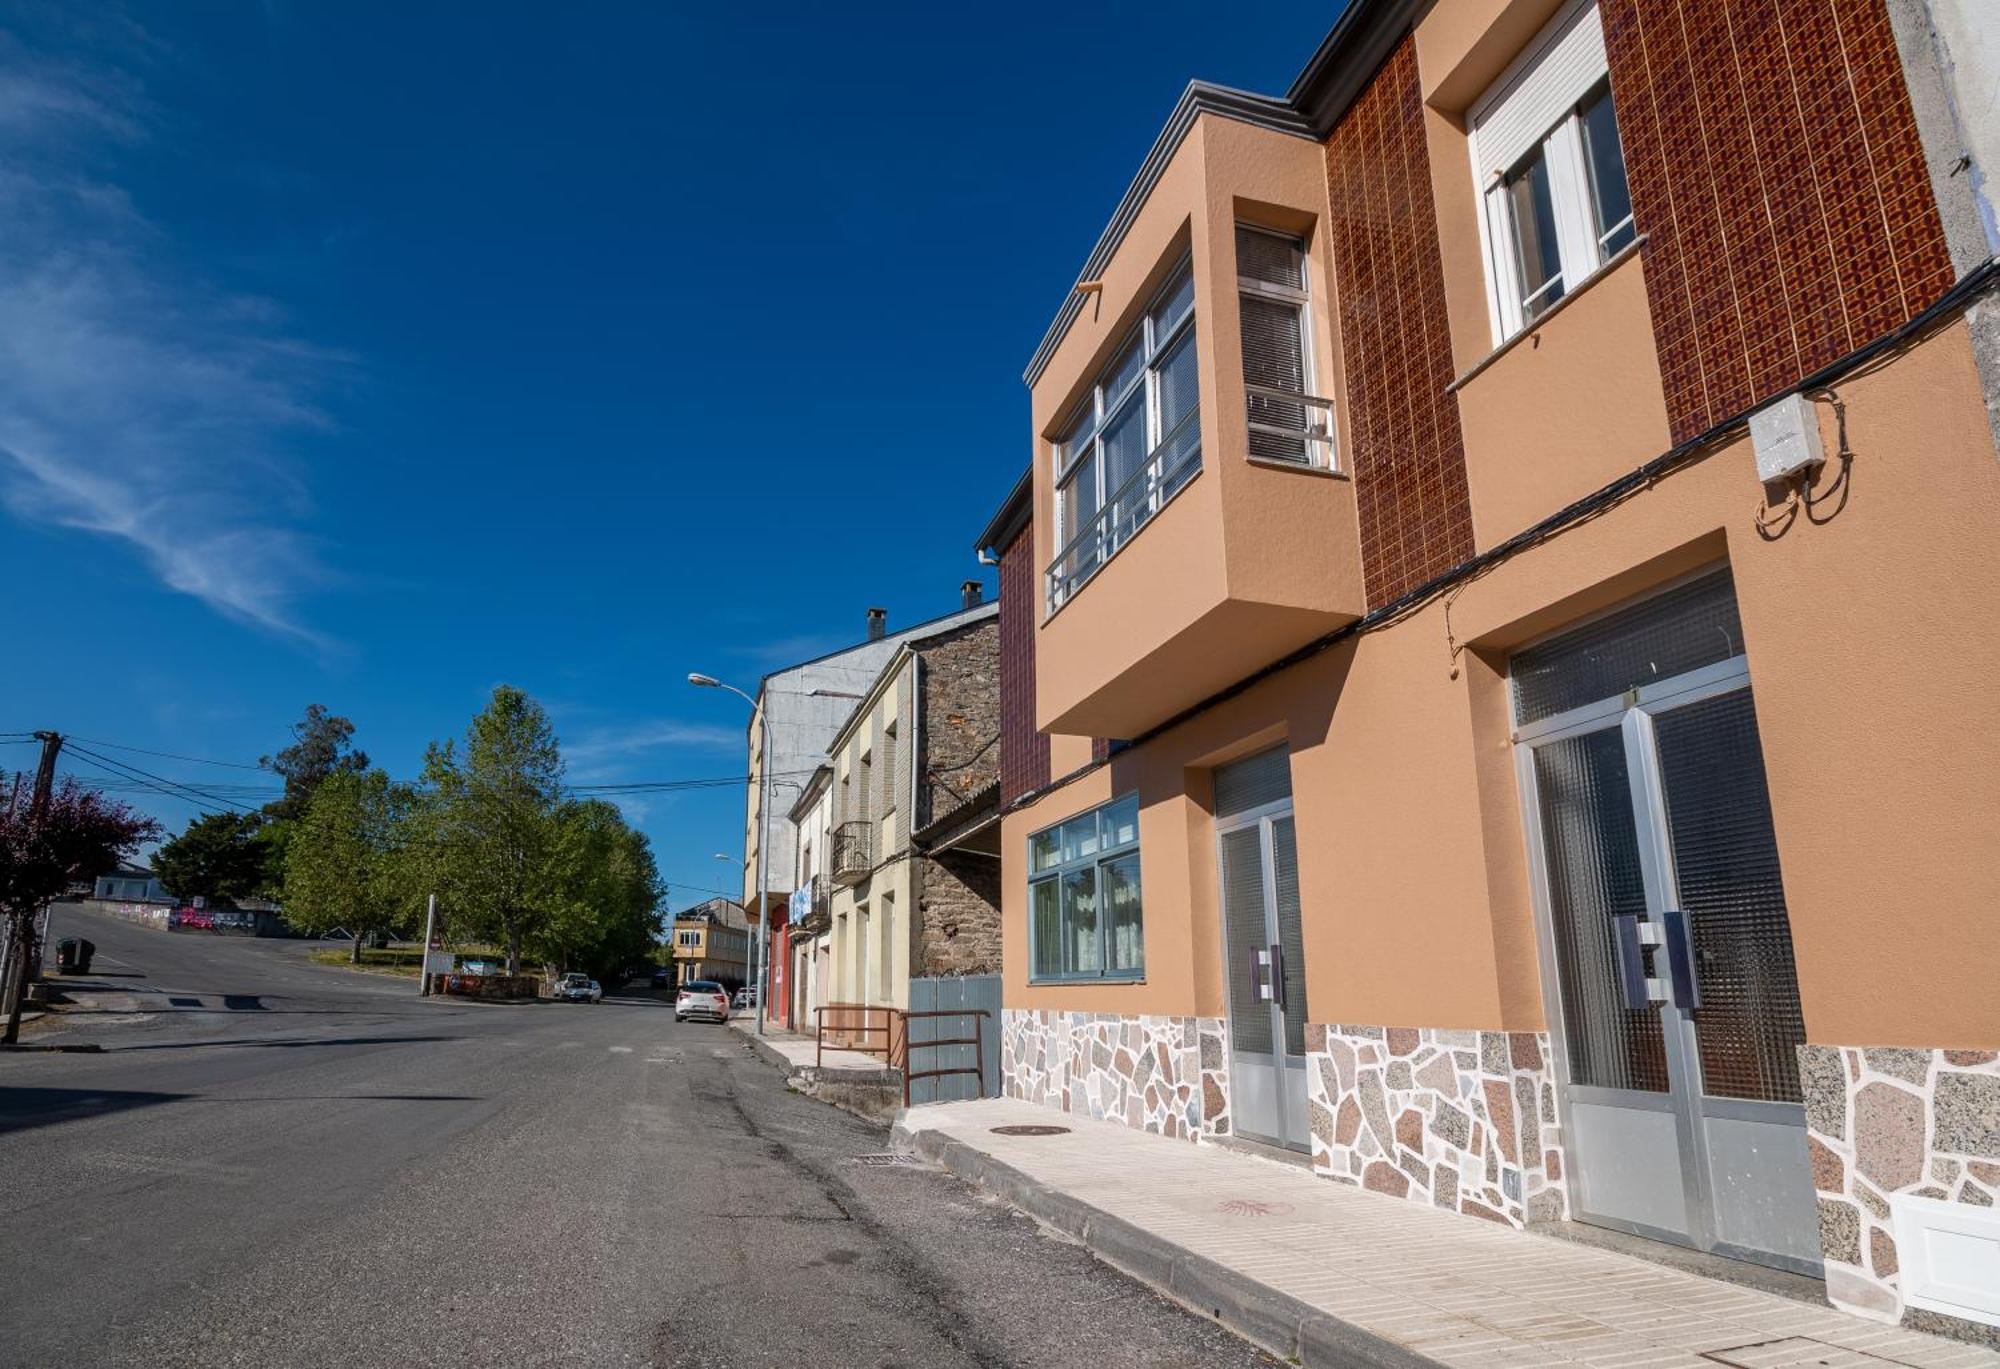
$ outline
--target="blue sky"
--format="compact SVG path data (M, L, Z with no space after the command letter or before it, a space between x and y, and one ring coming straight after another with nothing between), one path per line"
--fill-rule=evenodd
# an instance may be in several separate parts
M696 669L751 687L762 672L853 640L871 603L902 624L949 610L974 565L970 543L1030 453L1022 366L1187 78L1281 92L1333 20L1338 3L948 6L179 3L144 8L15 2L0 17L0 583L6 584L0 733L49 726L98 741L244 763L276 748L309 701L353 717L359 743L394 774L413 774L426 741L459 732L496 682L526 687L552 710L577 783L741 775L743 705L682 683ZM677 905L729 880L711 852L740 848L741 790L649 796L626 807L652 838ZM258 783L250 772L109 752L190 784ZM176 830L194 808L146 800ZM30 748L7 746L0 765L30 765Z

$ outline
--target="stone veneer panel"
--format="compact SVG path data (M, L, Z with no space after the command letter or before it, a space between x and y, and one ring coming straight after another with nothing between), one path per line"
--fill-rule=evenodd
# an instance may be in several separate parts
M1891 1322L1905 1319L1890 1199L1900 1194L1992 1207L2000 1204L2000 1051L1808 1046L1799 1047L1807 1120L1807 1146L1818 1199L1829 1301L1853 1314ZM1959 1322L1954 1328L2000 1342L2000 1333ZM1931 1330L1932 1315L1912 1310L1909 1319Z
M1158 1015L1131 1016L1055 1010L1008 1009L1002 1012L1002 1072L1006 1096L1189 1140L1228 1134L1230 1126L1222 1019Z
M1566 1217L1567 1207L1549 1040L1545 1034L1423 1028L1309 1024L1307 1031L1309 1096L1314 1171L1336 1180L1517 1227Z

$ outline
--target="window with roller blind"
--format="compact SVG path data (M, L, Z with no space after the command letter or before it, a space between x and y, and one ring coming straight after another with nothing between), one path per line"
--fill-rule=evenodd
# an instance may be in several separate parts
M1248 426L1248 448L1251 458L1326 470L1336 468L1331 402L1314 394L1310 317L1309 266L1304 244L1299 238L1240 223L1235 230L1239 292L1239 315Z
M1637 238L1599 14L1595 1L1566 6L1471 111L1473 169L1479 185L1483 243L1496 342L1521 332Z

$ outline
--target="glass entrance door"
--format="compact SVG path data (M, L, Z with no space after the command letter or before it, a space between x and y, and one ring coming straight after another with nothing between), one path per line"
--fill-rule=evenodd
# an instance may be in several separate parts
M1730 582L1722 575L1594 626L1583 644L1559 641L1516 658L1517 738L1541 913L1545 975L1553 986L1573 1211L1579 1219L1804 1272L1818 1272L1819 1245L1795 1054L1804 1036L1788 921L1746 661L1740 653ZM1645 662L1634 684L1612 697L1576 704L1553 677L1570 651L1572 674L1620 670L1619 658ZM1722 658L1664 678L1658 668L1691 635ZM1538 697L1567 707L1539 717Z
M1306 996L1295 831L1289 788L1288 755L1282 748L1218 770L1216 778L1219 871L1230 1019L1230 1088L1235 1130L1241 1135L1302 1151L1310 1148L1305 1051Z

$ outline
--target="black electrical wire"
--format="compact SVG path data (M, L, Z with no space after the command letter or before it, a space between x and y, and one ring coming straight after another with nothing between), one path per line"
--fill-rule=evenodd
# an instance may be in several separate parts
M78 745L68 744L64 750L131 777L153 781L182 796L198 801L203 800L247 814L258 810L185 784L164 778L105 756Z

